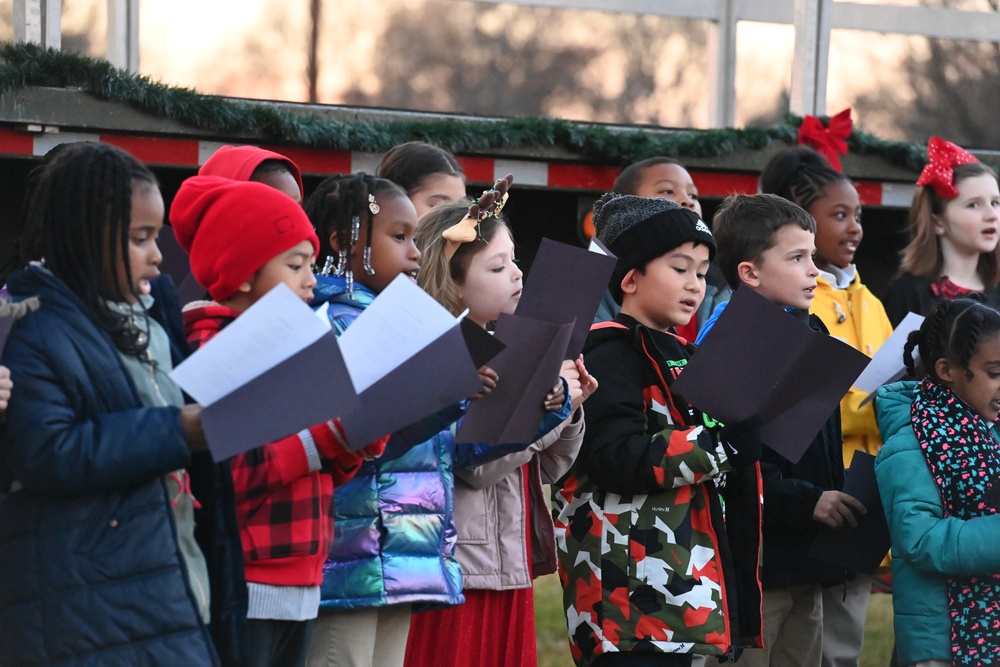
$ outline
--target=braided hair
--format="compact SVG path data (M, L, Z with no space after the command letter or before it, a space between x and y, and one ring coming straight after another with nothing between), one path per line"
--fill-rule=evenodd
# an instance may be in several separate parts
M823 197L825 188L831 183L849 180L846 176L832 167L828 160L811 147L805 146L797 146L780 151L769 159L762 171L760 178L760 190L764 193L776 194L797 204L808 211L810 207Z
M355 174L335 174L323 180L306 201L305 210L319 237L320 247L318 262L321 274L345 276L348 294L353 292L354 272L351 265L363 226L365 230L363 256L363 267L370 276L375 272L371 267L371 242L375 216L379 211L379 198L406 197L406 193L397 185L386 179L359 173ZM333 237L337 247L332 244Z
M141 187L158 188L156 178L148 168L126 152L107 144L80 142L61 149L31 180L32 191L27 207L24 232L18 251L21 264L44 258L45 266L80 298L88 315L109 335L117 349L128 355L141 355L148 345L146 338L131 324L129 316L111 308L106 301L127 301L128 297L116 279L109 280L123 265L128 285L133 284L129 256L129 230L131 223L133 191Z
M915 378L918 374L914 359L914 350L918 349L923 372L939 381L934 366L938 359L947 358L952 360L964 369L969 380L974 376L968 365L981 340L1000 333L1000 313L984 303L974 295L972 297L941 301L924 321L919 329L910 333L904 347L903 361L908 373Z

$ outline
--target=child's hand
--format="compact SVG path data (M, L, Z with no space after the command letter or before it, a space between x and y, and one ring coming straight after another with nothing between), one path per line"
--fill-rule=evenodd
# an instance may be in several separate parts
M578 372L581 391L579 399L573 399L572 407L573 411L579 408L582 403L598 388L598 380L588 372L584 364L582 353L574 363Z
M366 460L372 460L381 456L384 452L390 437L391 436L387 435L373 441L356 451L355 453Z
M852 508L863 514L867 514L867 510L861 502L852 496L836 490L824 491L814 509L813 516L814 520L835 529L842 529L845 523L852 527L857 527L857 521Z
M13 385L10 375L9 369L5 366L0 365L0 411L5 411L8 405Z
M571 401L580 394L580 386L579 373L576 368L575 363L571 360L563 360L559 374L561 379L557 380L556 384L553 388L546 396L544 402L544 407L546 411L559 411L565 402L565 396L563 380L565 380L569 389Z
M337 444L330 443L321 438L314 437L317 448L322 456L331 461L340 461L347 460L352 462L375 459L383 454L389 439L389 435L384 436L352 451L342 424L338 417L325 423L333 435Z
M482 366L478 371L483 387L480 391L469 397L469 400L476 400L489 394L496 385L498 380L498 376L494 370L487 366Z
M208 445L204 433L200 419L200 414L203 407L199 404L188 404L181 407L180 415L181 425L188 445L188 449L192 452L203 452L208 450Z

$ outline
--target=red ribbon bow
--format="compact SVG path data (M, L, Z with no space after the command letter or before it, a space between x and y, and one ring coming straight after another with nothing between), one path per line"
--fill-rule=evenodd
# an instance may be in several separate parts
M954 185L954 166L978 162L977 158L957 145L935 136L930 138L928 145L928 162L923 169L917 181L917 186L931 186L938 195L945 199L951 199L958 196L958 192Z
M824 126L821 120L814 116L808 115L804 117L798 131L798 143L812 147L829 161L832 167L841 173L842 171L838 154L846 155L848 151L846 140L852 133L851 109L848 108L829 118L828 126Z

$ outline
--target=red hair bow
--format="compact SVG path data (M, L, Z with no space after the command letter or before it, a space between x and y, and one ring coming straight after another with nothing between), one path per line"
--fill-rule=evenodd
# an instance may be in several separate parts
M829 118L828 126L824 126L818 117L808 115L804 117L798 131L798 143L812 147L829 161L832 167L841 173L842 171L838 154L846 155L848 151L846 140L852 133L851 109L848 108Z
M931 186L938 195L945 199L951 199L958 196L958 192L954 185L954 166L978 162L977 158L957 145L935 136L930 138L928 145L928 162L923 169L917 181L917 186Z

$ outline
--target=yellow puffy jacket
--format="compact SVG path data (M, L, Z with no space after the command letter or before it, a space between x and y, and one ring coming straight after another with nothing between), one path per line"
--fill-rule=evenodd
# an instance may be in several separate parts
M847 289L835 289L821 275L817 279L818 286L809 312L818 316L828 328L831 335L843 341L871 357L891 334L893 329L882 304L860 281L860 277L857 273ZM851 387L841 403L844 467L849 467L854 452L860 450L875 456L882 444L871 401L863 407L858 406L868 395L864 392Z

